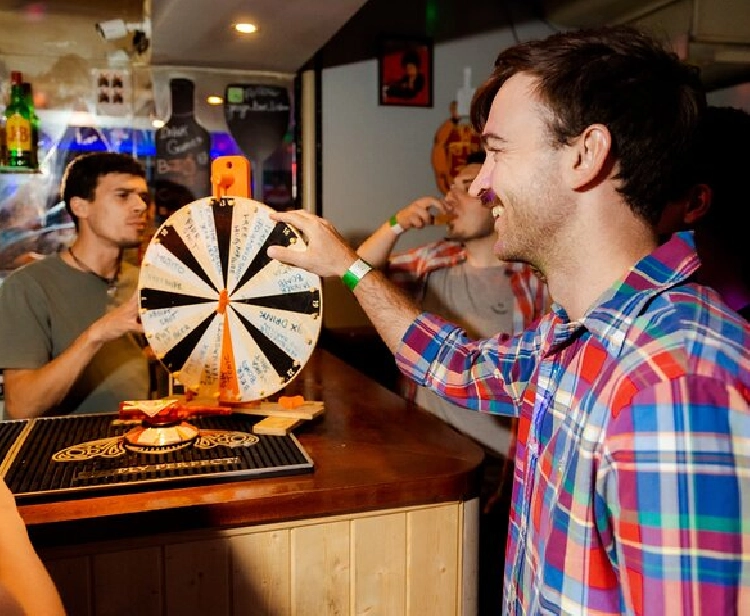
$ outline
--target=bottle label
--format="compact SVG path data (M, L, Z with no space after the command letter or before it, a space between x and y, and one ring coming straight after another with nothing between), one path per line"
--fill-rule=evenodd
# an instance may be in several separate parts
M17 113L12 115L7 119L6 126L6 145L9 151L24 152L31 152L31 125L29 120L25 118L20 114Z
M210 174L210 134L192 118L173 118L165 126L157 130L155 136L156 155L155 160L155 179L171 181L189 190L193 197L190 201L211 195Z

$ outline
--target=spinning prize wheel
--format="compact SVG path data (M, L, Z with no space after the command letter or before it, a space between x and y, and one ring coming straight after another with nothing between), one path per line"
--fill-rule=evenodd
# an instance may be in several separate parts
M285 265L266 256L267 248L272 245L291 246L304 251L304 242L294 227L270 220L271 208L242 196L199 199L179 209L164 222L153 237L144 255L139 281L140 313L147 339L157 357L185 387L227 402L255 401L268 396L281 389L295 377L310 357L320 333L322 303L319 277L298 268Z

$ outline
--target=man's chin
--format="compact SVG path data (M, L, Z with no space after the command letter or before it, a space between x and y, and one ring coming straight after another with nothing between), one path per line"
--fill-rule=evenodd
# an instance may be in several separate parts
M493 252L498 259L508 262L523 263L536 268L536 264L526 255L521 253L520 251L514 250L502 240L498 240L493 247Z

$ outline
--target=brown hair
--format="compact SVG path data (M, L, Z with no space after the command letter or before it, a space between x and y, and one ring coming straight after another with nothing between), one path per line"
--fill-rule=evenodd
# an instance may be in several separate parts
M618 164L619 191L632 211L655 225L667 203L686 191L685 178L691 148L705 103L705 95L697 70L681 62L675 54L666 50L653 39L631 27L615 26L606 28L558 33L540 41L530 41L509 48L499 53L492 76L476 91L471 108L471 120L476 130L481 132L487 119L492 102L505 81L517 73L527 73L537 79L537 96L552 112L549 130L555 144L568 145L589 126L596 123L606 125L611 134L613 162Z

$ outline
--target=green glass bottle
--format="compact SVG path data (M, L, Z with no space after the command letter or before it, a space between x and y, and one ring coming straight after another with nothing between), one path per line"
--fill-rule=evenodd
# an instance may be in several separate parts
M9 103L5 110L6 126L5 124L7 157L7 167L32 169L32 140L31 115L25 103L22 84L23 80L21 72L13 71L11 75L11 94Z
M0 115L0 166L7 166L6 131L5 105L4 104L3 111Z
M33 98L33 91L30 82L22 82L22 89L24 97L24 101L29 113L31 129L31 167L38 170L39 164L38 152L39 140L39 118L36 113Z

